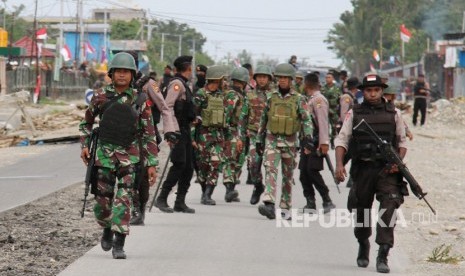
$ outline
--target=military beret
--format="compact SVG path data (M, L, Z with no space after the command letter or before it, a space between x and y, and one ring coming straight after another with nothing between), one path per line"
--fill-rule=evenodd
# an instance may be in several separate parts
M173 63L175 67L179 69L183 64L191 64L192 62L193 57L191 56L179 56L179 57L175 59L174 63Z

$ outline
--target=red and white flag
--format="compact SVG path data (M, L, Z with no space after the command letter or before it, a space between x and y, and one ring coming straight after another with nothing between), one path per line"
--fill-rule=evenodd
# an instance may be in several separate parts
M376 72L376 69L372 63L370 61L370 71L375 72Z
M38 29L36 32L36 39L46 39L47 37L47 32L46 28L40 28L42 29Z
M61 50L60 51L60 52L63 57L64 61L68 61L70 60L72 56L71 57L71 52L68 46L65 44Z
M410 31L406 28L404 24L403 23L400 27L400 37L403 42L408 43L412 35Z
M91 54L95 53L96 51L97 50L93 47L92 46L89 42L85 42L84 44L85 52Z
M373 57L378 63L380 61L380 57L376 49L375 51L374 49L373 53Z

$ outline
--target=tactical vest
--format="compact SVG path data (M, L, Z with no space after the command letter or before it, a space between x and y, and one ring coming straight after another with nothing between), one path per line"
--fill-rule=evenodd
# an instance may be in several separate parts
M383 100L383 102L376 106L371 106L366 102L354 105L353 110L353 126L356 126L363 119L370 125L380 138L392 144L394 148L397 148L396 126L395 117L396 112L394 105L388 103ZM377 147L372 137L370 137L367 133L355 130L354 129L349 146L351 150L352 157L354 160L375 161L384 159Z
M248 104L249 102L248 124L247 128L250 130L254 131L258 131L261 117L264 109L266 105L266 97L265 95L261 95L261 96L257 94L258 92L251 91L247 93Z
M203 109L201 112L202 121L202 125L206 127L219 127L223 128L227 126L225 124L224 109L225 111L224 104L224 95L220 94L215 95L207 94L207 108Z
M128 103L119 103L118 100L121 96L117 95L111 95L112 97L107 96L108 101L102 105L100 116L101 116L101 120L99 124L99 139L104 142L125 147L130 146L135 141L138 129L137 125L140 108L146 99L146 93L138 94L136 101L132 104Z
M291 95L290 97L282 98L276 94L272 94L271 99L271 104L270 108L268 112L268 119L267 128L272 134L279 135L283 135L290 136L298 132L300 128L300 121L297 113L298 109L298 103L299 95L297 94Z
M185 92L186 99L182 99L178 98L175 102L173 109L174 109L175 116L179 125L179 127L184 129L189 128L191 122L194 121L195 117L193 98L192 92L186 82L182 78L178 77L172 78L179 80L183 85L186 91Z
M421 89L425 89L425 85L424 81L423 83L416 82L414 86L414 94L415 98L426 98L426 95L421 93L420 92Z

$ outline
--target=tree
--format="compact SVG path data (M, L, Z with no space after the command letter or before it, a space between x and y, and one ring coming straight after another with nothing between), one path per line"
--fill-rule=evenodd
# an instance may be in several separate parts
M10 13L6 13L5 23L5 27L9 34L10 44L27 35L30 36L33 32L33 24L24 20L24 19L18 17L25 8L26 7L22 4L18 6L14 6L14 11ZM5 11L3 9L2 13L3 15Z
M251 64L253 63L252 56L252 54L247 52L244 48L237 56L241 65L244 64L248 63Z
M339 58L341 58L345 66L353 72L358 75L369 70L370 62L374 63L372 56L373 50L379 50L380 32L382 28L383 40L382 50L384 58L390 55L399 56L401 45L399 31L399 26L404 23L408 29L412 31L413 36L410 42L405 44L406 55L405 59L405 63L418 61L426 48L426 38L433 35L423 29L422 25L425 20L425 14L433 8L437 1L421 0L393 0L389 1L375 0L352 0L353 12L347 11L343 13L340 17L341 22L334 24L325 41L329 44L328 48L334 51ZM459 0L453 0L453 2L459 2ZM448 0L440 0L443 2Z

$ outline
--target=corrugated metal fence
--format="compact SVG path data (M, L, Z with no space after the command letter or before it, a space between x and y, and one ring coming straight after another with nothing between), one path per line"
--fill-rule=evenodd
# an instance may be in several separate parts
M90 85L90 80L79 73L63 71L60 71L60 81L53 81L53 71L40 70L41 78L41 96L45 96L53 98L77 99L81 99L84 92ZM7 94L8 93L16 92L21 90L34 91L36 84L36 74L34 68L24 67L19 67L14 70L6 71Z

